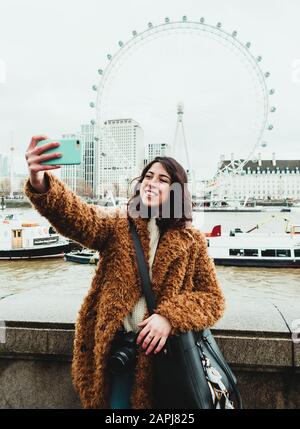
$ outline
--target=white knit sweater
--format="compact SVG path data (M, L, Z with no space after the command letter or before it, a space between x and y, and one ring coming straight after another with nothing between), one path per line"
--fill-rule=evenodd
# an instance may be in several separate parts
M144 296L142 296L135 305L132 312L126 316L123 322L124 327L127 332L132 331L137 332L141 329L136 325L143 321L147 308L146 302ZM148 222L147 227L150 235L149 254L149 269L150 267L149 274L151 280L152 278L152 266L156 251L160 235L159 229L156 223L155 218L151 218Z

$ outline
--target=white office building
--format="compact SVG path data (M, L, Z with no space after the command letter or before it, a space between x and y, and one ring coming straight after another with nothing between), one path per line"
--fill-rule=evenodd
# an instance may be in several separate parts
M62 135L62 138L77 138L81 141L82 149L82 159L80 165L66 165L61 167L61 178L70 188L80 196L93 197L95 163L94 150L94 126L90 124L83 124L79 133L74 134L71 133Z
M83 167L84 189L84 195L91 197L94 195L93 188L94 190L95 172L95 142L94 138L95 134L94 125L90 124L82 124L81 127L81 132L80 137L83 147Z
M106 196L109 192L116 196L126 196L131 180L139 175L143 167L144 155L143 130L139 124L133 119L114 119L105 121L97 147L97 164L95 186L94 192L97 197L101 197Z
M8 177L9 175L9 159L7 155L1 154L0 155L0 177Z
M168 156L168 144L166 143L151 143L147 145L145 155L145 165L153 160L155 157L160 156Z
M80 195L83 195L84 183L84 173L83 162L79 165L63 165L61 168L61 178L70 188L72 190ZM62 135L62 138L67 139L80 139L80 134L67 133ZM83 154L84 149L83 147L82 152Z
M244 200L247 198L258 200L281 200L288 199L295 200L300 200L300 160L277 160L273 152L271 160L262 160L260 153L256 162L252 161L248 161L240 174L235 174L223 173L217 181L220 184L214 189L213 196L222 199L234 198L240 200ZM232 162L233 159L229 160L225 160L221 157L220 167L221 169Z

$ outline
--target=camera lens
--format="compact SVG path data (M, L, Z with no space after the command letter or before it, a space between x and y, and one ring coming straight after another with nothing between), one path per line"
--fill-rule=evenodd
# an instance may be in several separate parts
M118 350L120 351L111 357L110 365L110 369L112 373L119 374L125 372L125 370L131 366L130 363L130 358L132 357L122 350Z
M117 374L121 374L134 366L136 358L136 348L135 339L136 335L132 335L131 333L124 336L122 340L122 345L121 345L115 349L110 358L108 363L109 369L112 373Z

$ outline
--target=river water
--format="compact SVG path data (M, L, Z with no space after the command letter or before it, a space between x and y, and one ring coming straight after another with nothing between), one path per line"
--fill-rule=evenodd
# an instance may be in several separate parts
M51 287L61 285L69 292L88 289L95 271L95 265L83 265L64 261L62 257L57 259L25 260L8 261L0 260L0 298L6 296L28 290ZM286 269L243 267L226 267L216 266L217 272L220 283L225 295L238 294L242 297L273 299L286 301L295 300L300 302L300 269L290 268ZM210 231L214 225L221 224L224 231L234 228L239 227L243 230L247 230L259 223L270 220L271 215L276 215L276 219L263 225L259 231L283 231L285 226L284 218L289 219L292 224L300 225L300 210L288 213L272 212L246 213L202 212L194 213L194 225L204 231ZM36 220L42 223L48 223L36 211L30 208L6 209L0 214L17 213L22 213L22 218L27 221Z

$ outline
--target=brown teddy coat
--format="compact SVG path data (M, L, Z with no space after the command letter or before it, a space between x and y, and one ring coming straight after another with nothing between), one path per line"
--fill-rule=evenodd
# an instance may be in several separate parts
M59 233L76 241L88 248L100 251L100 259L90 288L81 306L76 323L72 367L72 380L84 408L109 408L110 382L106 365L111 343L116 332L122 325L124 319L142 295L142 291L134 249L126 213L116 209L110 210L85 203L52 173L44 172L49 185L49 190L43 194L36 193L27 179L25 186L25 193L42 216L46 217ZM169 229L162 237L158 246L152 268L152 284L157 303L157 313L167 318L172 326L172 334L211 327L222 316L224 309L224 296L217 279L214 263L208 254L206 240L203 233L192 227ZM152 355L146 356L144 352L139 352L132 395L132 408L152 409ZM134 219L148 263L149 242L148 220L140 217Z

